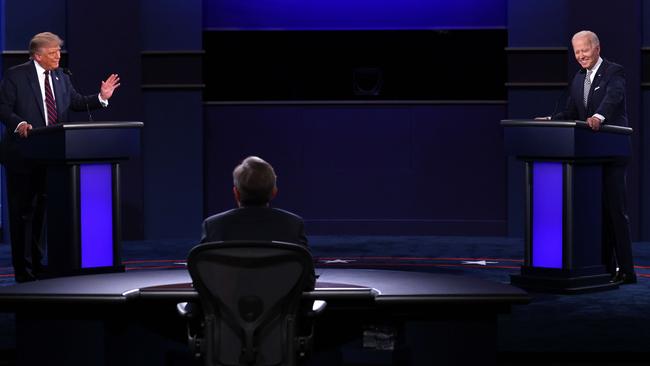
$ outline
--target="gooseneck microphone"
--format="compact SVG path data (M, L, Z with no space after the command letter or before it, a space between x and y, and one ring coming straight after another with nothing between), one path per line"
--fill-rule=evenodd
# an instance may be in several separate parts
M93 119L92 115L90 111L88 102L86 97L82 92L81 94L85 105L89 120L89 122L94 122ZM74 84L77 84L75 79L74 79L72 71L68 68L62 68L63 72L69 76L74 82Z

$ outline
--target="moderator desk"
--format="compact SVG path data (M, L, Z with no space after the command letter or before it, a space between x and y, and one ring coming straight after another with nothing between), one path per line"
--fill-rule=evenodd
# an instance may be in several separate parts
M328 306L316 325L316 353L320 349L344 347L350 351L346 357L366 359L381 356L393 363L417 365L444 364L496 364L497 315L510 311L512 305L529 303L530 299L527 293L513 286L465 276L429 273L360 269L317 269L319 279L314 291L304 293L305 299L326 299ZM189 284L191 280L186 270L159 270L104 274L57 278L0 288L0 310L16 313L18 364L115 365L137 365L184 364L183 357L189 358L185 337L184 323L175 312L176 302L197 300L198 295ZM370 327L383 330L396 336L394 350L384 351L362 347L361 334Z

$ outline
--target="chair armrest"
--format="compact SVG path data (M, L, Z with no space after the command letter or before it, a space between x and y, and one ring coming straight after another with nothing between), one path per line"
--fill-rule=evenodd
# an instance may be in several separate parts
M179 315L183 318L188 319L192 319L194 315L192 311L192 304L187 302L180 302L182 303L177 303L176 308Z
M312 307L312 308L309 315L312 316L317 316L321 314L325 309L327 305L327 302L323 300L314 300Z

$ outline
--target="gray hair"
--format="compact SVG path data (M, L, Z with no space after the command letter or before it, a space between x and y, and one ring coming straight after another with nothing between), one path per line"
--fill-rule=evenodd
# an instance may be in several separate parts
M589 39L593 47L599 46L599 39L597 35L593 32L588 30L583 30L578 32L572 37L572 41L579 38L589 38Z
M240 203L245 206L248 205L265 205L272 199L273 193L276 186L276 175L272 166L261 158L254 156L249 156L242 161L233 171L233 177L234 185L240 193Z
M60 47L63 45L63 40L57 35L53 33L49 32L42 32L34 35L29 44L29 49L30 59L33 59L34 54L38 53L42 48L49 47L53 45Z

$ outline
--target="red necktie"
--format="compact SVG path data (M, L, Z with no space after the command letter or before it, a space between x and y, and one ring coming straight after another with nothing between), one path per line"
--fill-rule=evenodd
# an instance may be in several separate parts
M56 106L52 90L50 84L49 70L45 70L44 75L45 73L45 99L47 110L47 125L53 125L57 123L57 113Z

